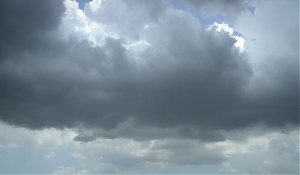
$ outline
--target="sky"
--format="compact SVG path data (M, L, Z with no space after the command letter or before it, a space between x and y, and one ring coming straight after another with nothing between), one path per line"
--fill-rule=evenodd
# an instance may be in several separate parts
M0 0L0 174L207 174L299 174L299 1L295 0L221 0L74 0Z

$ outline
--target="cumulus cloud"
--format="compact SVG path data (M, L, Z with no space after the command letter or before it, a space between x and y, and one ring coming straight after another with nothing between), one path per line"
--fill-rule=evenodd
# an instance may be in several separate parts
M97 162L99 158L104 169L95 169L95 172L142 172L153 167L194 166L199 165L203 166L218 165L222 171L240 172L232 164L239 164L223 155L225 147L206 146L210 144L227 143L229 139L234 146L243 141L247 143L252 136L257 137L261 134L283 131L289 133L299 125L299 86L298 23L297 5L293 2L276 2L266 1L259 3L253 14L246 10L248 1L187 1L181 2L198 9L205 9L214 14L218 11L236 19L233 24L220 23L202 24L198 16L183 10L174 9L173 1L95 1L86 4L82 11L75 0L42 2L38 1L1 1L0 17L1 33L0 49L1 53L0 68L0 120L12 126L22 127L34 130L52 129L56 132L60 129L70 129L72 134L68 136L68 143L79 141L96 149L98 144L104 151L100 153L94 152L98 157L91 159ZM294 172L296 166L277 168L280 160L274 157L278 163L268 164L269 158L257 172ZM68 165L58 165L57 173L82 171L91 173L86 164L77 163L80 168L76 170ZM89 156L73 150L66 154L77 161L87 160ZM42 154L49 158L57 158L60 152L56 150L48 150ZM288 13L278 14L276 10L280 6ZM258 132L248 132L249 128L262 127ZM120 148L119 145L132 143L137 145ZM279 140L285 139L286 135L278 135ZM290 19L294 19L295 23L285 23ZM246 168L241 172L255 172ZM142 152L133 152L137 146ZM284 22L278 27L277 19ZM46 134L44 138L56 137ZM289 154L286 160L293 160ZM57 140L61 146L63 141ZM254 158L252 153L249 160ZM270 139L272 135L265 135ZM114 150L109 147L115 145ZM227 11L235 13L230 15ZM120 154L115 154L116 149Z
M51 38L60 24L60 21L65 9L63 1L57 0L52 1L42 2L35 0L26 0L21 2L5 0L1 2L1 6L0 10L1 16L0 20L1 26L1 43L0 47L1 53L1 63L3 60L14 59L11 57L18 57L27 52L39 52L40 49L44 50L49 46L51 47Z
M113 129L130 119L136 124L152 127L172 128L176 127L183 128L184 132L192 129L200 139L209 131L230 130L247 126L262 122L271 126L284 126L288 123L296 124L298 111L295 94L297 86L293 78L278 83L274 88L281 89L282 85L290 82L295 84L291 90L282 90L287 93L282 97L278 93L274 94L266 93L262 101L261 96L250 100L246 98L244 89L248 85L253 73L247 54L239 51L235 48L236 39L228 33L217 32L205 29L196 19L185 12L168 8L154 17L157 19L139 32L139 39L146 41L148 45L138 52L125 48L129 44L126 38L115 38L106 37L103 45L96 46L85 40L79 40L74 37L66 40L57 37L48 47L42 48L37 52L28 50L23 54L17 56L11 55L6 57L6 61L1 63L2 91L2 119L6 122L32 128L55 127L73 127L82 125L88 127L100 127L104 129ZM122 12L133 11L139 12L146 5L129 1L122 5ZM105 7L106 0L98 10L107 9L112 10L110 5ZM296 77L294 67L288 77ZM99 18L112 18L106 13ZM148 20L152 11L145 11ZM253 93L260 93L256 87ZM120 19L115 17L117 25ZM133 9L127 8L133 4ZM101 13L96 10L93 14ZM291 97L296 100L290 101ZM278 105L283 103L288 105ZM40 8L31 8L35 10Z
M129 0L118 0L116 1L101 1L100 5L94 3L90 3L85 6L84 11L86 16L102 24L105 24L106 30L118 31L118 35L119 34L125 37L133 38L138 39L141 31L147 24L157 21L163 13L167 7L169 3L168 1L153 1L145 2L147 1Z

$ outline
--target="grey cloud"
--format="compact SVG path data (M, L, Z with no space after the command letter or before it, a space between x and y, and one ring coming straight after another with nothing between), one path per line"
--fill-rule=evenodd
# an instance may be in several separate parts
M107 26L109 30L118 31L117 35L118 34L123 37L127 37L136 39L139 38L139 32L149 23L155 22L163 13L170 3L167 1L150 1L128 0L119 0L115 1L101 1L101 8L98 8L94 13L90 5L86 5L84 9L85 12L88 17Z
M184 5L189 9L206 17L218 16L219 15L226 18L225 19L225 20L230 21L234 21L240 13L246 10L248 6L252 4L251 0L241 0L243 1L237 0L239 1L233 0L224 0L220 1L216 0L184 0Z
M147 160L152 161L160 161L177 164L199 165L212 164L216 164L221 163L221 162L226 160L226 158L222 152L222 149L210 149L206 148L204 144L200 142L192 140L189 140L181 139L179 140L164 140L166 141L156 143L150 150L148 154L149 156L150 157L146 156Z
M252 104L251 107L257 111L261 112L265 116L260 118L261 122L267 123L273 126L282 126L282 123L289 124L293 123L295 124L299 122L299 118L295 116L299 116L299 62L298 58L293 57L289 55L284 56L274 57L269 57L270 62L263 64L260 70L260 77L256 78L255 79L248 88L251 89L247 93L248 99L250 104Z
M146 173L163 172L168 172L169 168L162 168L165 166L167 167L171 165L180 166L192 165L200 167L212 164L219 164L228 159L222 154L223 149L213 148L208 148L205 146L205 142L198 142L197 140L189 139L168 139L137 142L125 139L114 139L104 143L102 139L98 139L93 142L93 146L87 147L92 143L83 143L83 150L76 150L84 153L88 157L87 164L89 167L89 160L92 159L97 159L99 163L95 165L91 165L93 173L135 173L148 172Z
M1 60L6 59L12 55L10 54L14 54L18 56L23 53L30 50L35 51L42 47L44 50L47 46L47 44L53 35L53 32L59 27L60 21L65 9L63 1L59 0L47 1L43 2L38 0L26 0L22 1L14 0L2 0L0 7L0 21L1 27L0 38L1 36L0 52Z
M107 61L108 58L103 51L111 52L109 45L113 44L108 41L108 45L103 49L96 47L92 47L90 43L83 41L81 42L75 39L71 39L65 42L57 39L57 44L64 48L64 52L58 55L55 50L46 50L42 53L27 53L28 55L17 58L23 60L11 60L4 62L1 66L1 75L3 79L1 93L2 98L1 102L3 111L2 116L8 122L24 125L33 128L38 128L52 126L62 127L67 126L74 126L80 123L80 118L90 120L88 123L103 123L94 115L101 115L101 110L112 110L109 104L112 97L109 93L107 85L102 83L102 81L108 81L109 77L116 78L115 74L119 71L120 66L119 62L113 62L118 58L118 54L122 54L123 50L117 50L111 54L109 53L111 60ZM105 112L107 117L101 116L105 121L104 127L108 127L118 121L117 117L109 119L110 113ZM9 109L13 103L17 110ZM102 104L99 98L107 102Z
M277 131L265 132L246 139L242 142L227 141L221 142L211 142L209 143L193 139L161 139L141 141L121 138L115 139L107 139L99 138L92 142L79 144L72 139L73 130L60 130L48 129L41 131L33 131L22 128L17 128L1 123L0 144L0 155L8 159L1 159L0 167L3 172L10 173L50 173L57 169L62 171L55 171L55 174L74 173L89 173L93 174L106 173L151 173L155 174L160 173L206 173L217 174L220 167L224 170L236 170L238 174L256 174L263 173L286 174L284 173L297 174L299 167L298 161L299 149L299 130L294 128L288 133L282 133ZM237 134L243 133L245 137L250 135L253 136L252 132L263 129L260 127L250 129L243 130ZM48 160L44 159L44 155L52 151L56 153L54 160ZM39 162L39 167L35 167L37 159ZM18 162L11 166L10 162ZM212 171L206 167L211 166ZM11 147L13 145L18 147Z
M259 139L251 141L247 147L249 152L244 153L240 154L232 154L230 159L228 159L233 169L236 169L240 172L252 174L263 174L261 173L270 174L297 174L299 171L299 129L295 129L288 134L280 133L274 133L264 137L263 139Z
M167 138L178 139L183 139L187 138L192 139L199 139L204 142L217 141L224 141L226 138L222 130L210 130L208 131L203 129L201 130L195 126L190 126L184 125L176 127L168 127L146 126L141 126L134 122L130 122L129 123L130 119L120 124L116 127L108 130L104 129L88 129L84 127L80 127L75 130L78 134L74 139L81 142L91 142L97 139L97 137L105 138L109 139L126 138L132 138L139 141L145 141L155 139L163 139Z
M299 3L294 1L278 1L275 3L272 1L261 1L259 5L256 9L256 14L252 15L248 13L244 13L240 15L236 23L236 29L242 33L247 38L255 38L255 40L248 39L245 45L245 49L249 51L249 55L252 60L252 66L255 73L246 89L247 98L254 108L264 113L264 117L259 120L272 124L274 126L280 126L286 118L292 123L299 123L299 109L299 43L297 39L299 36ZM286 12L283 15L277 12L278 8L279 8ZM294 23L288 22L289 21L298 21ZM278 26L278 21L282 22ZM274 117L275 116L283 116L281 117Z
M21 47L24 51L15 50L16 54L5 54L0 65L1 88L0 101L1 111L0 115L1 120L13 125L18 125L34 129L40 129L46 127L54 127L59 128L74 127L94 129L101 128L97 131L79 135L77 139L83 141L93 140L100 136L110 138L126 137L152 139L159 136L163 131L176 131L180 137L185 137L209 141L225 139L221 132L223 130L230 131L262 123L269 127L284 127L289 123L294 126L298 125L297 93L298 81L294 63L285 65L277 62L272 68L279 67L273 72L281 76L274 78L277 82L275 88L279 91L271 91L267 88L263 92L264 96L257 95L262 90L259 86L249 93L246 88L254 74L246 53L241 53L233 46L236 40L226 33L218 33L212 30L207 30L200 25L197 20L185 12L168 9L155 16L148 28L139 30L139 38L147 41L151 45L139 54L125 48L126 39L115 39L107 37L103 46L95 46L91 43L73 38L62 40L57 37L43 38L43 42L47 43L47 47L35 46L36 50L28 49ZM59 22L59 17L54 16L55 21L49 28L54 31ZM149 128L153 136L146 132L129 128ZM118 23L119 17L114 18L103 13L107 18L104 22L112 18L114 23ZM130 1L136 10L140 8L140 2L135 5L134 1ZM142 16L137 19L138 25L144 24ZM40 9L33 6L20 6L33 10ZM121 126L132 120L134 122L126 128ZM6 43L1 41L1 46L12 47ZM147 11L146 20L153 18ZM123 24L129 26L133 25L128 17L128 24ZM176 136L164 134L165 138ZM37 28L47 34L47 30ZM14 20L12 25L21 22ZM153 132L157 128L162 132ZM12 39L13 45L18 43ZM125 9L130 11L126 4ZM57 12L55 7L52 13Z

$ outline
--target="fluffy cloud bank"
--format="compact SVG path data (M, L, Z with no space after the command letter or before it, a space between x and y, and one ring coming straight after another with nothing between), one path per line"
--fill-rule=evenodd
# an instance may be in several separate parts
M1 14L0 23L3 28L1 33L0 86L0 120L10 125L36 130L51 128L62 129L72 129L76 133L72 139L82 142L104 140L106 145L126 143L126 139L141 144L157 140L157 145L148 149L149 153L143 158L125 153L124 160L132 155L132 165L115 163L117 158L111 158L110 166L116 165L124 171L133 171L142 161L155 162L167 162L173 164L195 165L220 164L230 170L229 162L222 149L212 146L211 154L207 154L207 144L228 143L245 142L253 136L275 132L295 133L299 122L299 95L298 16L298 2L274 2L266 1L256 4L255 14L250 13L247 8L250 2L244 2L186 1L182 2L188 9L195 6L195 15L183 10L175 9L172 1L93 1L86 4L83 11L79 9L77 1L48 1L44 4L39 1L1 1ZM215 23L209 27L197 18L198 10L210 16L208 12L200 10L207 7L214 9L210 11L217 15L232 16L234 29L227 25ZM279 170L268 164L257 172L294 172L297 166ZM276 26L277 20L266 20L277 15L284 22L293 18L296 23L284 23L280 26ZM235 134L256 127L264 128L258 133L248 132L242 137ZM277 6L286 7L287 14L274 13ZM58 154L51 150L45 153L45 157L55 159ZM63 167L57 172L72 171ZM84 157L74 152L73 157ZM270 24L278 28L269 30ZM248 157L253 160L254 153ZM111 155L100 155L105 158Z
M110 139L98 138L92 142L84 143L80 143L74 140L77 134L73 131L69 129L59 131L55 129L46 129L34 131L23 128L11 127L1 122L0 147L0 156L4 158L0 162L0 168L3 173L22 173L26 172L35 173L49 173L60 174L77 173L81 174L104 173L211 173L215 174L224 173L295 173L298 166L298 159L299 149L298 140L299 134L298 130L287 133L283 133L274 131L263 134L259 128L247 129L242 132L230 133L227 138L239 135L243 137L259 133L259 136L250 137L242 142L229 140L218 142L204 142L193 139L167 139L163 140L159 139L139 141L121 138L115 139Z

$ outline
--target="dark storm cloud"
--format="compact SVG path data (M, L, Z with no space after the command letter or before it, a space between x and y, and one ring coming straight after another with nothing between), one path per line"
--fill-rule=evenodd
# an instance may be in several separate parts
M262 76L256 79L252 86L255 86L255 90L251 90L247 91L248 101L250 105L250 110L254 112L252 116L257 116L261 122L267 123L273 126L280 126L284 123L295 124L299 122L299 118L295 116L299 116L299 59L290 55L284 55L282 56L273 56L267 59L272 60L272 61L262 65L261 72Z
M58 28L60 21L65 9L63 1L59 0L48 1L30 0L4 0L0 2L0 22L1 26L0 33L1 41L0 46L1 60L10 58L12 54L18 55L28 51L37 51L41 47L46 47L46 44L50 41L48 41L52 36L53 32Z
M29 1L37 4L27 5L20 5L21 1L3 1L1 8L6 9L13 8L8 12L13 14L1 16L1 26L5 26L8 16L18 16L19 20L9 20L9 26L6 30L7 33L1 41L1 49L12 49L14 53L7 52L1 56L0 74L1 82L0 102L1 110L0 114L1 120L11 124L36 129L47 127L61 128L66 127L101 128L99 132L78 135L77 140L87 141L92 140L99 136L111 138L123 137L142 138L158 138L161 132L156 132L153 137L146 132L138 132L144 128L175 130L179 136L208 140L224 140L221 131L238 129L262 123L270 127L283 127L287 124L298 125L298 83L297 66L293 63L275 63L271 65L271 70L264 73L261 80L263 82L270 80L276 81L272 91L267 86L257 87L250 91L246 88L254 74L246 53L240 53L234 46L236 40L224 32L219 33L212 30L207 30L199 25L196 19L181 11L166 9L153 19L147 29L139 30L139 38L147 40L150 46L140 53L136 53L126 49L126 39L115 39L107 37L103 46L95 46L91 43L73 38L62 40L57 37L48 37L58 26L64 8L61 1L50 1L44 4L39 1ZM124 26L131 27L135 24L144 25L142 16L131 23L129 14L128 21ZM125 10L144 13L146 19L152 18L152 11L146 12L137 8L130 8ZM112 18L113 24L123 19L109 13L105 22ZM46 21L40 21L39 15L41 10L46 12ZM20 15L24 11L30 11L32 16ZM121 127L128 121L133 121L127 128ZM140 129L130 133L130 127ZM15 33L20 39L20 43L15 37ZM48 10L42 10L45 4ZM31 38L24 37L29 33ZM175 137L166 134L165 137ZM22 23L28 21L27 25Z
M36 128L51 126L63 127L64 126L76 126L81 119L87 120L90 123L97 123L105 127L109 127L119 120L117 115L109 119L110 113L104 111L112 111L114 104L110 104L112 96L108 91L109 86L101 82L106 82L111 78L120 78L115 76L123 65L121 61L113 60L121 57L123 49L116 47L114 51L110 50L110 45L114 45L117 41L114 43L108 39L107 44L104 49L96 47L92 47L90 43L83 41L81 42L75 39L71 39L67 42L57 40L57 43L64 51L58 54L56 49L48 49L43 52L33 53L20 57L21 61L9 60L5 62L1 65L2 91L2 97L1 106L3 109L3 117L10 122L23 125L24 124L29 127ZM104 50L107 50L110 60L107 60L108 56L105 55ZM9 107L16 106L15 110ZM100 120L104 120L104 125ZM100 114L101 118L96 117Z

